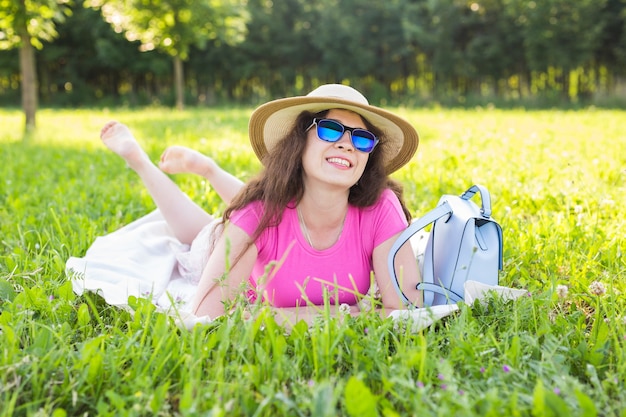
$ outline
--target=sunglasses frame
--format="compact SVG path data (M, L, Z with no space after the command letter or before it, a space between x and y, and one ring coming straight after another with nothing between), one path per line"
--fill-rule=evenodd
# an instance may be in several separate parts
M338 142L346 131L350 132L350 136L351 142L354 148L359 151L365 153L371 153L379 142L379 139L373 133L366 129L360 128L355 128L346 126L337 120L324 118L314 118L310 126L305 130L308 131L314 126L316 126L316 134L319 139L325 142L332 143ZM340 135L335 140L331 140L323 139L320 135L319 131L321 122L331 122L336 124L343 129ZM358 131L366 132L372 135L374 144L373 142L372 148L367 151L358 148L354 141L354 131L357 131L357 136L367 139L369 139L358 135Z

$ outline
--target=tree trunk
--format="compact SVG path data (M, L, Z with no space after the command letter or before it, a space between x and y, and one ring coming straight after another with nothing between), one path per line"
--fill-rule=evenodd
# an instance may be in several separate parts
M183 63L179 56L174 56L174 77L176 100L176 108L179 110L183 110L184 106L184 86Z
M24 27L21 34L21 46L19 50L21 85L21 89L22 107L25 114L25 129L26 133L34 130L36 126L37 94L37 79L34 49L30 41L30 36Z

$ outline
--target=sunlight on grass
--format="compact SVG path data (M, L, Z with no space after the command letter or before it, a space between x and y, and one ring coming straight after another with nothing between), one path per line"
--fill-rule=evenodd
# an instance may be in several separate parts
M397 109L418 128L421 141L415 160L393 176L404 184L407 204L416 217L433 207L442 193L459 194L475 182L485 185L492 194L494 215L504 229L505 267L500 279L504 285L527 288L532 295L510 303L494 298L484 305L461 306L461 312L416 335L372 314L344 321L326 318L310 328L302 323L287 333L262 311L254 320L243 321L240 311L189 332L178 330L146 300L133 300L134 314L108 306L97 295L75 296L63 270L68 256L81 256L97 236L111 232L155 208L136 176L99 142L99 130L107 120L115 119L127 124L155 162L169 144L189 145L211 156L227 170L246 180L260 168L247 140L247 124L252 108L191 109L181 112L157 108L143 110L43 110L38 113L38 132L27 144L21 141L22 115L16 111L0 111L0 173L0 415L309 415L313 416L358 415L622 415L626 405L625 299L626 171L626 112L601 110L567 111ZM189 174L173 177L183 190L209 211L219 214L225 207L207 183Z

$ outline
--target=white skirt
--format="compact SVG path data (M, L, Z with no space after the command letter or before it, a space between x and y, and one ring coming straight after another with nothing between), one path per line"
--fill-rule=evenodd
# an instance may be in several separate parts
M86 291L97 293L102 296L108 304L127 308L129 296L149 298L159 307L165 310L175 307L180 313L189 311L200 277L223 227L218 218L203 228L191 245L183 244L177 239L159 211L156 210L110 234L96 238L83 257L70 257L66 263L66 272L71 279L74 291L81 296Z

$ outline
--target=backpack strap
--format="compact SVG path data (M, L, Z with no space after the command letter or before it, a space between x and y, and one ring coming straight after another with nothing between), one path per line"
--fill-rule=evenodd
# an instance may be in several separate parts
M484 218L489 218L491 214L491 207L490 194L488 190L483 186L476 184L466 190L460 197L465 200L469 200L478 192L481 197L481 213Z
M452 213L452 208L448 202L444 202L441 204L410 224L409 227L402 232L395 241L390 250L388 257L388 268L390 277L395 289L402 300L405 304L410 305L410 301L403 292L398 281L394 263L396 255L399 250L414 234L423 229L430 224L443 217ZM431 285L437 288L437 292L446 291L439 286L432 284ZM420 284L415 288L422 289L418 286L422 284ZM454 298L449 294L451 299Z
M453 291L445 288L438 284L421 282L417 284L416 289L420 290L433 292L442 295L451 301L455 303L464 299L461 295L457 294Z

